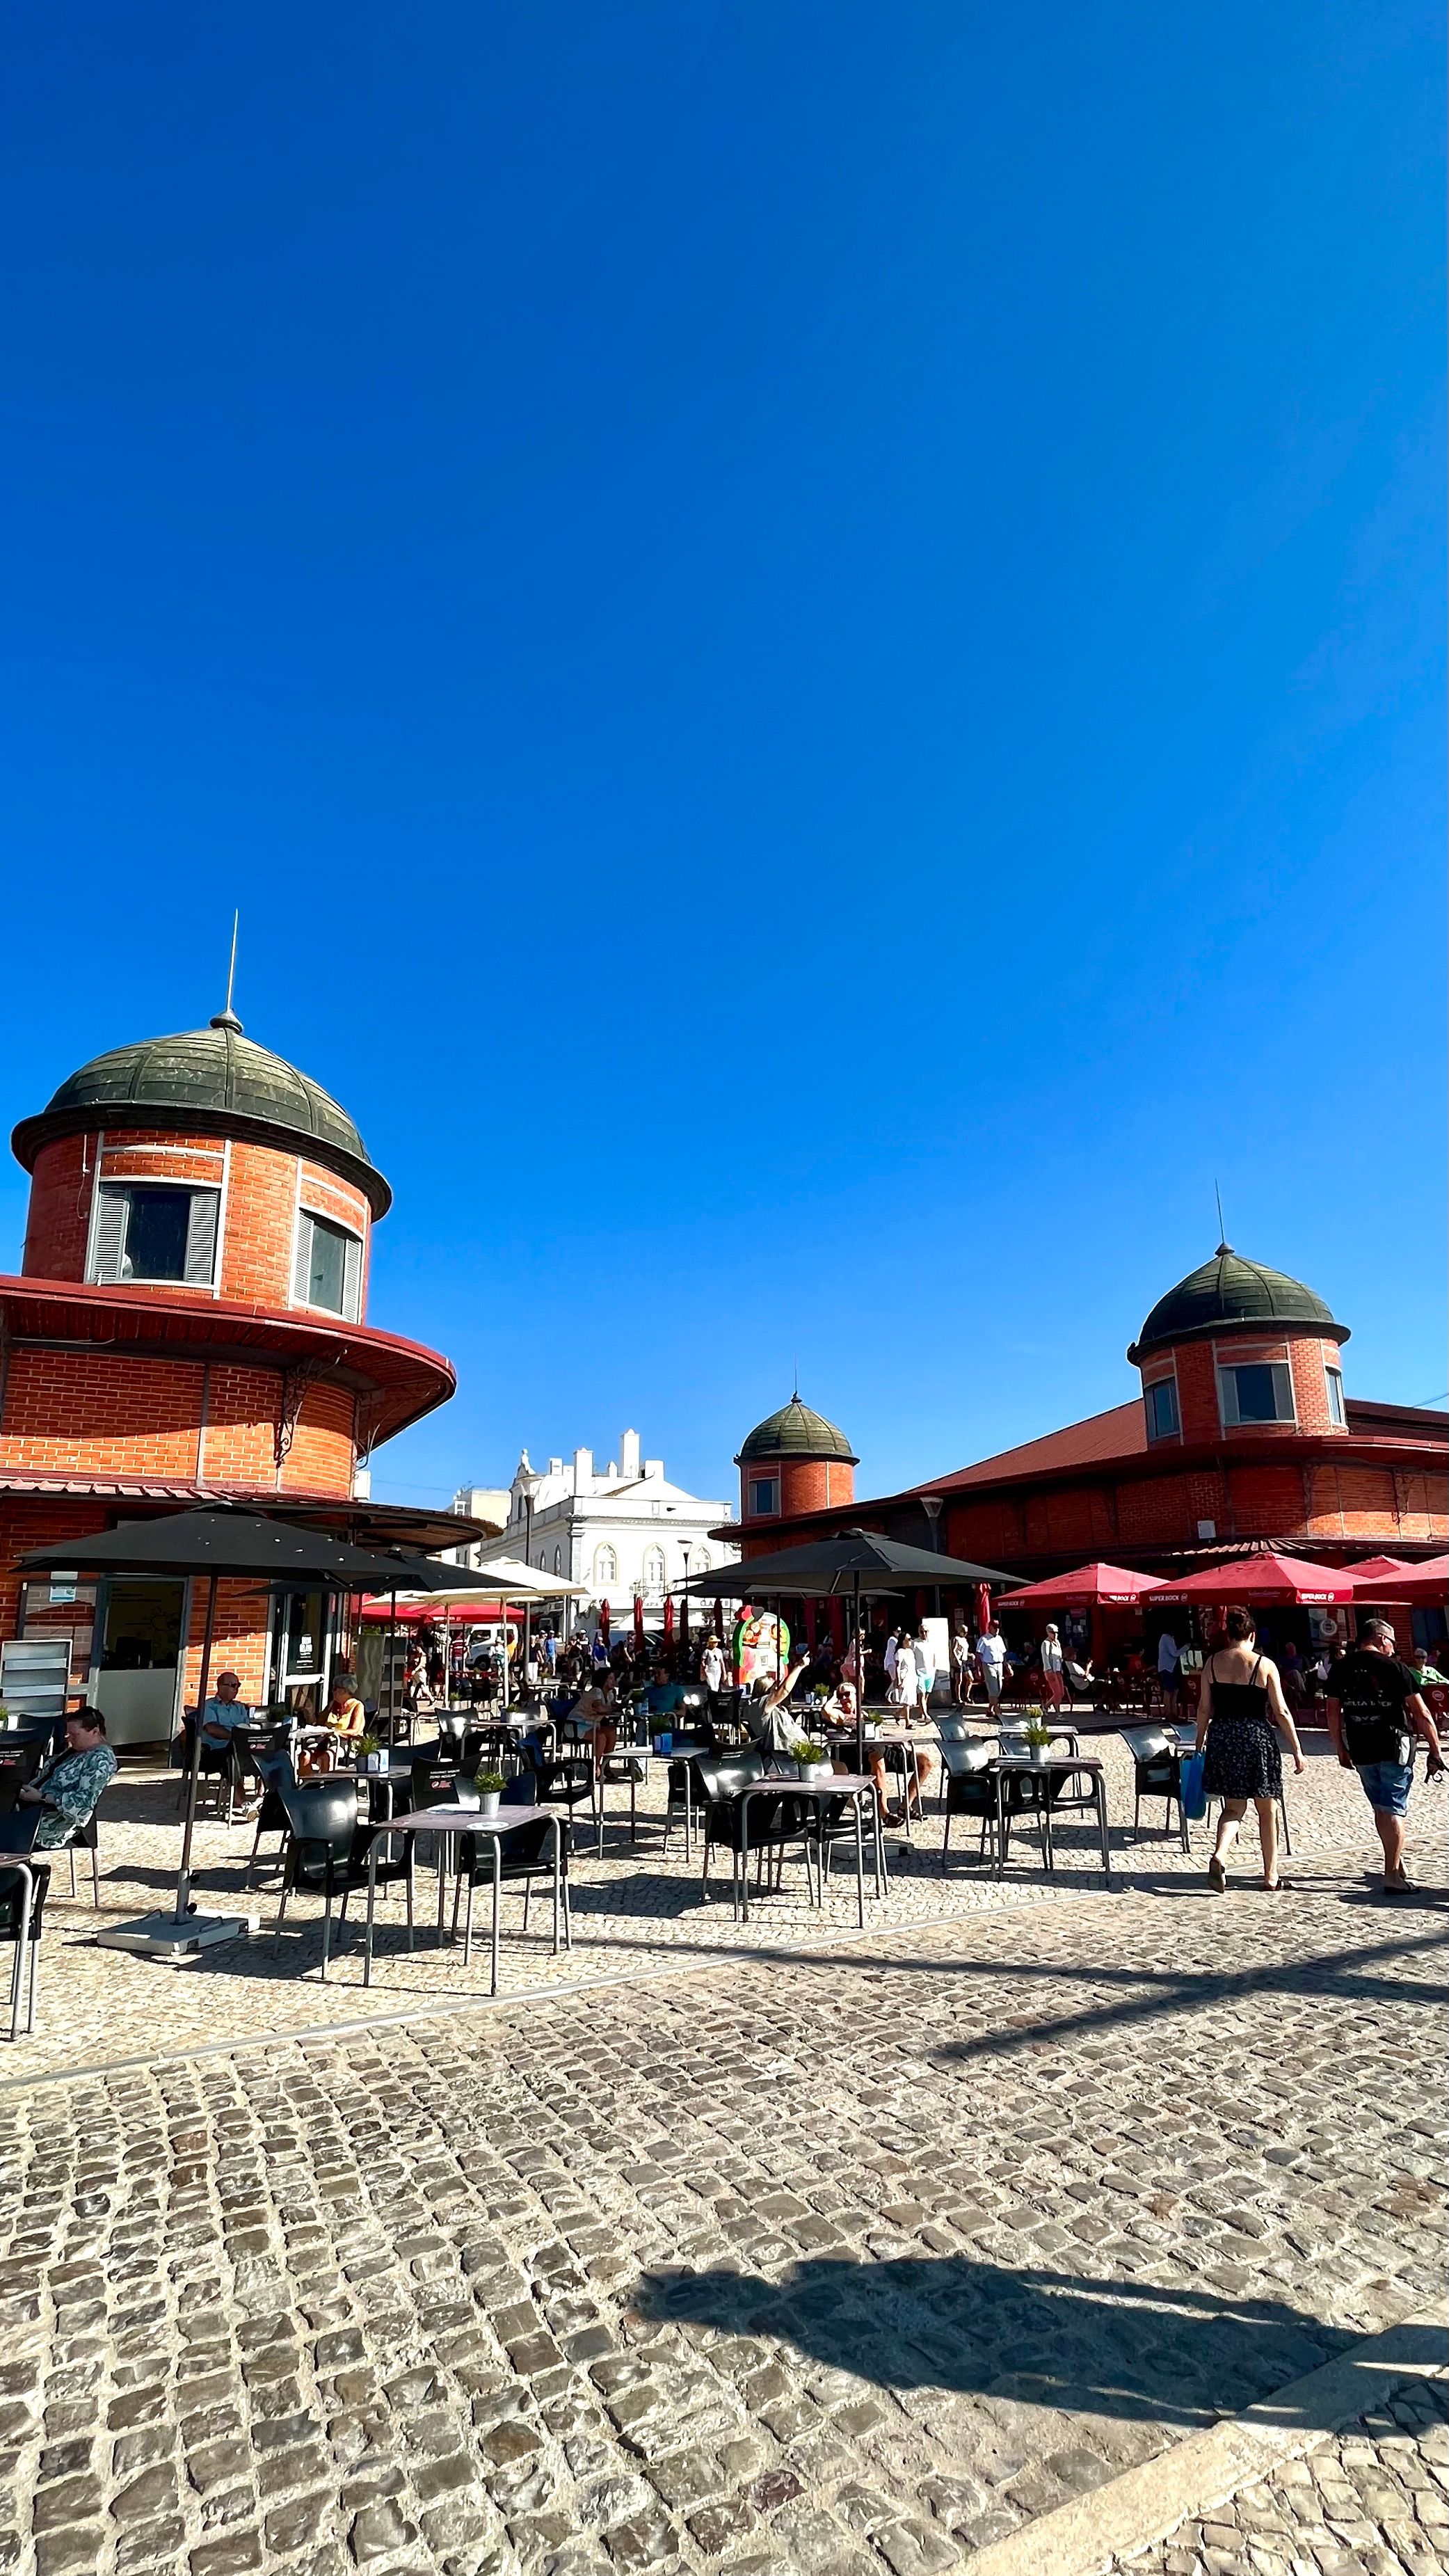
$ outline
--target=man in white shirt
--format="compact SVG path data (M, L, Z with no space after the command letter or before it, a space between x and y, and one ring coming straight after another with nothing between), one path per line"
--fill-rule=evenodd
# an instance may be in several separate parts
M994 1706L1000 1703L1008 1648L994 1617L977 1638L975 1651L978 1666L989 1703Z
M1171 1630L1164 1630L1159 1638L1157 1654L1157 1671L1159 1688L1165 1713L1175 1717L1178 1700L1180 1648Z

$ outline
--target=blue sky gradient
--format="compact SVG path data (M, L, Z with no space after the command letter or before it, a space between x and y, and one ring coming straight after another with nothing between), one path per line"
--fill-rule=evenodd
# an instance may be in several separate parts
M1350 1326L1349 1391L1418 1401L1442 1392L1442 31L1428 0L1009 12L973 5L642 5L41 8L11 12L0 173L8 245L1 801L11 958L0 1050L7 1123L103 1046L201 1021L219 1005L233 904L243 909L238 1005L246 1025L344 1100L398 1194L376 1246L371 1320L448 1350L462 1379L454 1406L378 1455L374 1489L421 1502L581 1441L608 1456L626 1422L697 1491L727 1493L742 1432L799 1385L852 1435L867 1491L936 1473L1129 1395L1124 1348L1151 1301L1216 1242L1215 1177L1238 1248L1312 1280ZM12 1165L0 1193L0 1265L18 1266L26 1182Z

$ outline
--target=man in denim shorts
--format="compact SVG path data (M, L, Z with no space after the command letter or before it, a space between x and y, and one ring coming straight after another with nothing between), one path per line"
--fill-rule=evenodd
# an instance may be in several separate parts
M1428 1777L1440 1776L1444 1770L1435 1723L1417 1687L1417 1676L1395 1656L1396 1634L1388 1620L1373 1617L1360 1621L1356 1644L1331 1666L1326 1682L1327 1723L1341 1765L1356 1768L1371 1805L1384 1855L1384 1892L1394 1895L1411 1889L1402 1858L1416 1734L1428 1747Z

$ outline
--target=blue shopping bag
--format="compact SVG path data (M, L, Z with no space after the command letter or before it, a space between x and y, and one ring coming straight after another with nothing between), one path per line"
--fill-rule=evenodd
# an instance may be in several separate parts
M1180 1782L1183 1812L1189 1822L1200 1821L1205 1814L1207 1802L1203 1784L1205 1757L1204 1753L1194 1753L1185 1759L1181 1765Z

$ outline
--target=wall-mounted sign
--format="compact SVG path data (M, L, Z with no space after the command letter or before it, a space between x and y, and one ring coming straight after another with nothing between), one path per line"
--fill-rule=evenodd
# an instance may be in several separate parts
M74 1604L77 1597L78 1573L54 1571L50 1575L49 1599L51 1606Z

